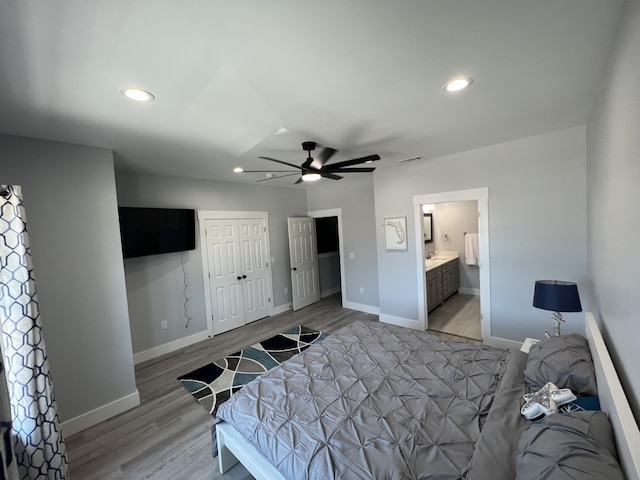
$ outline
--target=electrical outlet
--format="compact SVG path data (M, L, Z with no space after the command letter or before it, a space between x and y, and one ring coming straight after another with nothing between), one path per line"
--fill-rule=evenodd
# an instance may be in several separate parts
M168 325L167 321L161 321L161 329L163 329L163 330L168 328Z
M360 294L364 294L364 288L362 287L361 286L359 290Z

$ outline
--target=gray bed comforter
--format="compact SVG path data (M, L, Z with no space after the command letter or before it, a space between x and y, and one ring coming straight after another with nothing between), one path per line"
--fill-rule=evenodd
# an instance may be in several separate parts
M218 409L218 417L230 423L288 478L293 480L310 479L469 479L474 480L515 478L515 456L517 441L525 424L519 412L521 395L525 392L522 377L526 356L522 353L441 340L431 334L374 322L357 322L344 328L245 386Z

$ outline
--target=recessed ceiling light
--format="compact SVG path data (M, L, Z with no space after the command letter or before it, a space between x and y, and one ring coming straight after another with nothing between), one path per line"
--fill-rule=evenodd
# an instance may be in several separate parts
M321 179L321 175L317 173L306 173L301 176L303 181L311 182L316 181Z
M242 173L244 171L242 167L235 167L233 170L234 173Z
M121 94L130 99L135 101L142 102L151 102L156 98L151 93L142 89L132 87L128 87L120 90Z
M443 87L445 91L450 92L454 92L462 90L468 87L473 81L473 79L469 77L456 77L447 82L444 87Z

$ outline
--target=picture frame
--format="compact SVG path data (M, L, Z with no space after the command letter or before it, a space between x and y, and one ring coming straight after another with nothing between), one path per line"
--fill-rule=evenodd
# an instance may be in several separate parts
M384 217L384 228L385 250L408 250L407 237L407 226L406 216L397 216L395 217Z

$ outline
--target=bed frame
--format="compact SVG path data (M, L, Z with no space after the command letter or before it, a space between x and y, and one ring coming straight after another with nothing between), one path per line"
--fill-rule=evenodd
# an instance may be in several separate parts
M598 326L592 313L586 311L585 330L592 355L595 369L598 393L601 409L607 413L613 428L619 460L628 480L640 480L640 431L636 422Z
M619 459L628 480L640 480L640 431L636 422L593 314L586 312L585 330L594 362L599 398L602 410L608 414L613 427ZM229 424L222 422L217 425L218 455L220 472L224 473L240 461L257 480L286 480L279 471Z

